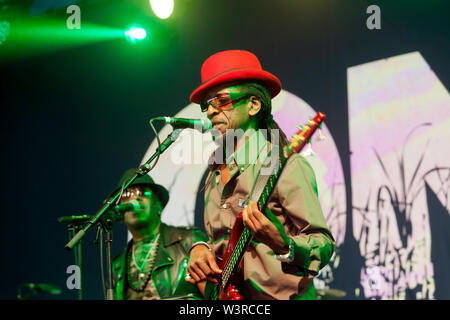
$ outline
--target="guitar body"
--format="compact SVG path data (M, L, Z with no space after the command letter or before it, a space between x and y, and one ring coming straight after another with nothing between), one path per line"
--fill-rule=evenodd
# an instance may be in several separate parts
M234 272L229 281L228 285L224 289L220 289L220 285L216 285L210 282L207 283L205 290L205 297L214 300L244 300L243 296L239 292L237 288L241 280L241 274L238 272ZM225 253L222 260L218 264L219 268L224 269L226 264L230 257L238 242L240 236L244 228L244 225L241 212L238 216L232 229ZM238 268L242 271L242 260Z

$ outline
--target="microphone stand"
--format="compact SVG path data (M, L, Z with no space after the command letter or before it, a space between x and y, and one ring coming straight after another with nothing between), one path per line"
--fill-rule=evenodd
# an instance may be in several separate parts
M76 249L74 253L75 255L75 262L78 267L79 267L80 273L80 277L79 282L80 286L78 292L78 298L79 300L83 300L83 294L82 269L82 243L81 241L76 245ZM82 228L81 227L80 222L76 223L70 223L68 226L69 236L71 240L74 237L75 233Z
M106 245L107 259L108 283L107 295L106 299L109 300L113 300L115 299L114 294L113 284L112 269L112 246L113 236L112 238L113 225L114 219L109 218L107 217L108 218L102 220L101 226L106 235L105 241Z
M122 190L118 190L110 200L106 201L99 211L89 219L88 223L80 230L72 238L65 246L65 250L72 250L81 240L89 229L97 223L101 222L106 229L107 241L106 239L107 245L108 281L108 289L107 300L114 300L114 294L112 286L112 263L111 259L112 235L112 223L102 223L101 217L106 213L119 197L123 190L127 189L137 178L147 174L150 170L150 163L167 149L171 144L177 140L182 130L183 129L175 129L168 136L161 144L161 145L146 162L137 169L134 176L124 183Z
M83 215L79 216L75 216L59 217L58 220L59 222L68 224L67 226L69 234L69 240L73 238L78 231L82 228L81 225L88 220L92 216L88 215ZM81 241L76 244L76 249L74 252L75 264L78 266L80 274L79 283L80 286L78 290L78 299L83 300L83 289L82 283L83 285L82 268L82 245Z

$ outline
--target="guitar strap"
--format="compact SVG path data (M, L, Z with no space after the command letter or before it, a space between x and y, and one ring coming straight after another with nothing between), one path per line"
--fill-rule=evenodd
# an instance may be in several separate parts
M279 150L279 146L273 146L273 144L271 149L268 153L261 166L259 170L253 186L249 200L258 201L270 177L275 174L280 164L281 159ZM276 157L277 157L276 161L279 161L274 163ZM274 154L276 156L271 156Z

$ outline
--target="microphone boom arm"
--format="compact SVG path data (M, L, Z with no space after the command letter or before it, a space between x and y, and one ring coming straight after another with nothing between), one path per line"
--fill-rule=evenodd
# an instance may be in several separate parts
M153 160L165 151L171 144L177 140L182 130L183 129L176 129L171 132L163 142L157 148L153 155L142 165L136 170L136 172L132 178L125 182L122 189L117 191L112 198L107 201L96 214L91 217L86 225L74 235L74 237L65 245L65 249L70 250L80 242L90 228L99 222L100 222L102 227L106 230L107 258L108 279L107 300L114 300L114 294L112 274L112 258L111 254L112 246L112 221L103 221L101 220L104 214L109 210L111 206L118 198L123 190L129 187L137 178L146 174L154 167L149 166Z
M144 175L148 173L150 169L150 164L158 155L163 153L171 144L177 140L182 130L183 129L176 129L170 133L166 139L162 142L161 147L157 149L151 157L142 165L137 169L135 175L127 181L125 183L123 189L124 191L129 186L139 177ZM65 249L70 250L81 240L89 229L98 222L101 218L110 208L112 204L116 201L120 194L122 190L118 190L110 200L106 202L96 214L91 217L83 229L79 230L77 234L65 245Z

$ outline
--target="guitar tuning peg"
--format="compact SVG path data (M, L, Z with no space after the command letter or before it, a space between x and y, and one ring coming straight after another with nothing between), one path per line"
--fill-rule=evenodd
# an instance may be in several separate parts
M311 141L308 142L308 147L305 151L300 154L305 157L311 156L315 156L317 154L313 151Z

